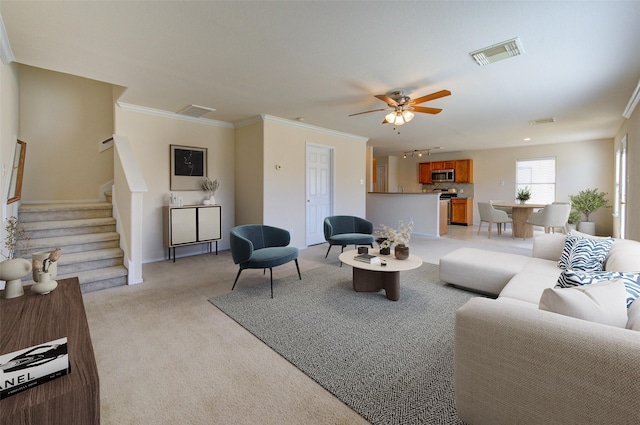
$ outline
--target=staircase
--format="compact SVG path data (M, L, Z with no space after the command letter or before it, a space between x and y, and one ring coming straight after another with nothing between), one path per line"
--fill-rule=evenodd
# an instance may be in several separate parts
M128 271L123 265L123 252L119 247L120 236L116 231L116 222L112 215L112 205L107 202L92 203L52 204L22 204L19 209L20 224L25 231L25 239L18 242L17 252L23 252L23 257L31 260L31 253L61 248L63 254L57 263L57 278L78 277L82 292L89 292L127 284ZM30 275L22 280L29 284Z

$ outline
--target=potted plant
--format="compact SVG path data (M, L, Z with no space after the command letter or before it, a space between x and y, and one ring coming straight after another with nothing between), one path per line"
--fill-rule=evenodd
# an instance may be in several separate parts
M570 195L569 197L572 203L572 208L584 215L586 221L578 221L578 231L585 233L595 235L595 222L590 221L590 214L601 208L608 208L609 206L605 197L607 193L598 191L598 187L594 189L588 189L580 191L577 195Z
M516 198L522 204L523 204L530 199L531 195L530 189L526 185L525 187L518 190Z

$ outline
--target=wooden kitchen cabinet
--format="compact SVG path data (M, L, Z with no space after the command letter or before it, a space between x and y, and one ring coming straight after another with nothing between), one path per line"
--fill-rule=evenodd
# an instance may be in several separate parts
M164 207L163 212L164 243L169 249L169 257L173 248L173 260L175 263L175 247L180 246L208 243L211 251L211 243L216 242L216 255L218 252L218 242L221 238L221 205L216 205L206 206L188 206L176 207L168 206Z
M454 168L455 172L455 183L473 183L473 160L469 159L464 160L456 160Z
M469 226L473 226L473 198L451 198L451 224L459 224Z
M433 163L426 162L422 162L424 163L419 163L419 183L426 184L432 184L431 177L431 164Z
M438 161L436 162L431 162L431 170L443 170L454 169L455 167L455 161Z

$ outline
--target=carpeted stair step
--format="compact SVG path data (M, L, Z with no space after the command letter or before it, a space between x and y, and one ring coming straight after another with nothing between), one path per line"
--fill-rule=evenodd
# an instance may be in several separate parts
M81 234L99 233L116 232L116 220L110 216L105 218L47 221L21 223L22 228L24 229L26 238L33 240L37 238L46 238L62 236L69 236Z
M25 258L30 258L30 253L45 251L50 251L58 248L62 248L62 254L65 255L72 253L119 247L119 234L116 232L105 232L107 233L84 234L69 236L65 236L46 238L38 238L19 241L17 245L16 252L22 252L27 251L28 255L20 254Z
M53 221L112 217L112 204L105 202L91 202L87 203L24 204L20 205L19 214L20 222L25 223L43 221Z
M113 267L85 271L63 275L59 273L55 280L73 277L78 277L80 284L81 291L84 293L105 289L113 287L126 285L128 272L124 266L115 266Z
M109 248L100 250L86 251L68 254L63 254L57 262L56 266L58 275L74 275L78 273L93 270L118 266L122 266L123 262L123 251L119 248ZM23 279L25 282L32 279L30 275Z

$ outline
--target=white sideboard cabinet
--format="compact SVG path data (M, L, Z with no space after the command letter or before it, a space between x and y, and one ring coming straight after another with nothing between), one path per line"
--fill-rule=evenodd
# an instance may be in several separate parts
M165 206L163 209L163 217L164 243L168 248L169 259L173 250L173 260L175 263L175 248L181 246L207 243L210 253L212 250L212 243L215 242L217 256L218 252L218 241L222 238L221 217L221 205L193 205L189 206Z

